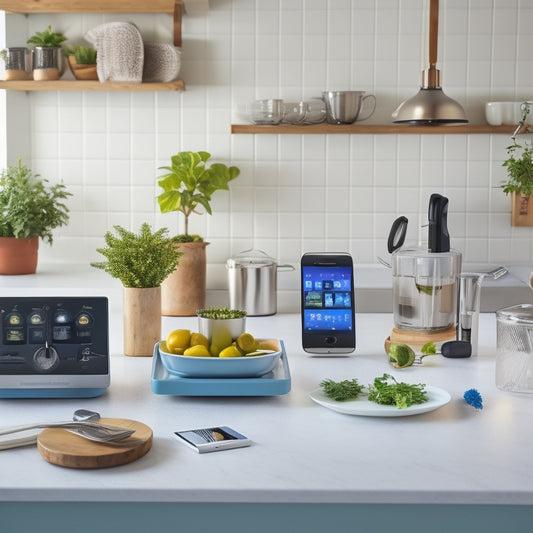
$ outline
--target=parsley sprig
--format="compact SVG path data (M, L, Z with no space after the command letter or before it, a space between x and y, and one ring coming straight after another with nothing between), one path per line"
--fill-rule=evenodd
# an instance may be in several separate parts
M392 376L386 373L381 377L374 378L374 385L369 387L369 392L368 399L382 405L395 405L399 409L404 409L410 407L411 405L425 403L428 399L425 390L425 384L408 384L403 382L399 382Z
M326 396L336 401L344 401L356 399L363 390L364 386L359 384L357 379L347 380L336 382L330 379L325 379L320 384L322 387Z

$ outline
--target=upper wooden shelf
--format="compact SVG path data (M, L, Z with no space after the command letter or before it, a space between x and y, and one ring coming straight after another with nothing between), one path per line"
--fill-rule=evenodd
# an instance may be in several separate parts
M0 0L0 9L10 13L28 14L33 13L167 13L173 15L174 37L174 46L181 46L181 30L182 16L185 12L183 0Z
M230 125L230 133L235 134L506 134L511 135L517 127L512 125L496 126L477 124L433 125L426 126L422 125L396 124L362 124L340 125L322 123L315 125L298 125L282 124L278 126L234 124Z
M138 83L124 82L108 82L73 80L35 81L30 80L16 81L0 81L0 89L4 89L26 91L42 91L46 90L63 91L160 91L185 91L185 85L183 81L179 79L169 82Z

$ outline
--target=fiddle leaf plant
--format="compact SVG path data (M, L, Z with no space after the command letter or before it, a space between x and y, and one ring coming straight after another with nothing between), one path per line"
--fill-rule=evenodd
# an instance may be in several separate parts
M19 160L17 166L10 166L2 171L0 178L0 237L24 238L39 237L51 244L53 240L52 229L68 224L69 210L63 201L73 195L66 190L66 186L61 183L49 185L47 180L35 174Z
M503 192L507 195L513 192L519 194L521 193L528 198L533 192L533 144L527 143L523 147L515 142L507 148L508 157L502 164L507 170L508 180L502 185Z
M113 226L117 236L108 230L104 237L106 247L97 249L108 261L92 262L91 266L101 269L121 281L124 287L133 288L146 288L157 287L176 269L182 254L175 245L172 239L167 237L168 232L167 228L161 228L153 233L149 224L143 223L138 234L129 231L118 225Z
M207 163L211 156L208 152L201 151L197 152L181 152L171 157L171 165L159 168L168 172L159 177L158 185L164 190L157 198L162 213L177 211L182 213L185 218L185 234L175 237L175 241L182 242L203 241L199 235L189 235L188 231L189 225L189 216L193 213L202 214L199 209L203 208L209 215L213 214L210 204L212 195L219 190L229 190L228 183L240 175L240 170L234 166L229 167L220 163L213 163L208 168Z

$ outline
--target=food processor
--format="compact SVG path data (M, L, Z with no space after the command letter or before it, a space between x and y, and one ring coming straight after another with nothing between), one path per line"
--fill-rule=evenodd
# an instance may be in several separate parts
M389 240L389 250L392 254L391 259L393 282L393 311L394 327L390 336L390 342L407 344L416 346L431 342L439 343L456 338L458 281L461 270L461 253L450 248L450 240L447 225L448 199L437 193L430 196L428 212L428 239L427 244L411 247L402 247L407 219L400 217L393 226Z

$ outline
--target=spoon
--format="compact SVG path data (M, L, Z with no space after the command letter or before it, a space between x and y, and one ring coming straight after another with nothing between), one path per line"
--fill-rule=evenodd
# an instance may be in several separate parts
M26 436L12 439L0 440L0 450L36 444L39 431L38 431ZM92 421L96 422L101 418L99 413L84 409L79 409L74 412L73 417L73 421ZM75 430L69 430L74 433L78 432Z

